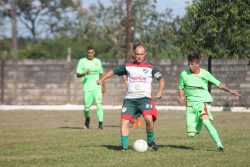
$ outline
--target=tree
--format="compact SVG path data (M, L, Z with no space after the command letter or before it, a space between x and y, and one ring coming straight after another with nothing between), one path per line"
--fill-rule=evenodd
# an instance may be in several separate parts
M172 16L172 10L167 8L162 12L158 12L156 6L157 0L147 0L143 1L137 0L133 0L132 7L132 24L134 29L133 34L134 42L138 40L144 43L147 47L148 52L147 56L157 58L165 58L169 57L174 58L181 55L180 50L176 44L177 37L174 31L175 30L173 24L174 20Z
M216 0L194 0L192 4L187 7L187 13L184 19L181 27L181 31L182 37L185 41L183 46L184 50L191 50L203 53L204 56L220 57L250 58L249 52L250 46L249 31L250 33L250 1L240 0L224 0L220 1Z
M4 12L4 16L11 18L13 17L11 10L13 12L11 3L16 1L16 12L17 18L20 23L19 30L19 36L25 34L25 37L30 36L32 37L33 41L37 41L38 38L52 36L59 28L64 26L65 22L64 18L67 18L67 14L71 12L70 8L71 9L75 7L75 4L73 0L23 0L19 1L11 0L3 0L4 6L1 10ZM20 27L23 27L23 30L20 30Z

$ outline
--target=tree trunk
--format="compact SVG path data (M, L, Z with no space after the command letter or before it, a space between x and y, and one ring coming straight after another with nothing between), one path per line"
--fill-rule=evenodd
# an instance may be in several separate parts
M12 0L11 4L12 10L11 8L11 13L12 29L12 52L16 54L17 52L18 47L17 34L17 26L16 11L16 1L14 0Z
M126 0L126 9L127 13L126 20L126 50L125 57L128 58L131 56L130 53L130 49L131 49L130 45L131 39L131 25L130 20L131 4L131 0Z

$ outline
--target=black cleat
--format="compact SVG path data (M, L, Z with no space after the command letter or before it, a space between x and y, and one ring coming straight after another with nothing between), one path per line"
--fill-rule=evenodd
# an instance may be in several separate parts
M103 129L103 125L102 122L99 122L99 126L98 127L99 129Z
M85 129L89 129L90 120L89 116L87 119L86 117L85 123L84 129L85 127Z
M218 147L218 152L224 152L224 148L222 147Z
M159 147L154 141L149 143L148 142L148 146L152 148L153 148L153 150L157 151Z

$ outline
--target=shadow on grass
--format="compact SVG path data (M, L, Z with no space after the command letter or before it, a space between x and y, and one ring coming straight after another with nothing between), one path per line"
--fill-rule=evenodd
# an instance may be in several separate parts
M61 129L85 129L82 127L58 127Z
M217 152L217 150L205 149L206 150L202 149L199 149L191 147L180 145L159 145L159 149L164 148L171 148L183 150L198 150L196 151L201 150L208 151ZM93 145L89 146L82 146L85 147L104 147L110 150L122 151L121 150L121 146L117 145L98 145L94 146L96 145ZM129 149L132 149L132 147L129 147Z
M101 147L103 147L107 148L111 150L121 150L121 146L113 145L101 145Z
M159 145L159 147L164 147L162 148L167 147L178 149L189 150L194 150L194 148L181 145Z
M186 150L205 150L203 149L199 149L195 148L182 145L160 145L158 146L164 148L165 147L177 149ZM206 151L212 151L213 152L218 150L216 150L206 149Z
M59 127L57 128L64 129L86 129L83 127L70 127L66 126L64 127ZM120 128L120 126L116 125L105 125L104 128L105 130L105 126L107 128ZM90 127L89 129L96 129L92 127L93 128Z
M120 128L120 125L106 125L104 127L119 128Z

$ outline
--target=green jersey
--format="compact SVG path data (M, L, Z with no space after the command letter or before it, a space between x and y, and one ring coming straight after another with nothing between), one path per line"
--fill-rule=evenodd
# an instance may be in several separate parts
M200 71L198 74L190 73L192 72L188 69L181 73L179 80L179 86L178 84L179 89L184 89L185 91L185 95L188 102L212 102L213 100L211 95L208 91L208 82L211 82L213 85L218 86L220 85L220 81L219 81L212 76L209 72L203 69L200 69Z
M104 73L103 72L103 70L101 62L98 58L94 58L91 60L86 59L88 58L83 58L79 60L78 63L76 70L76 73L80 74L85 73L87 69L90 69L90 73L87 74L82 77L83 91L94 91L100 89L101 89L100 84L99 86L96 82L99 78L100 74Z

